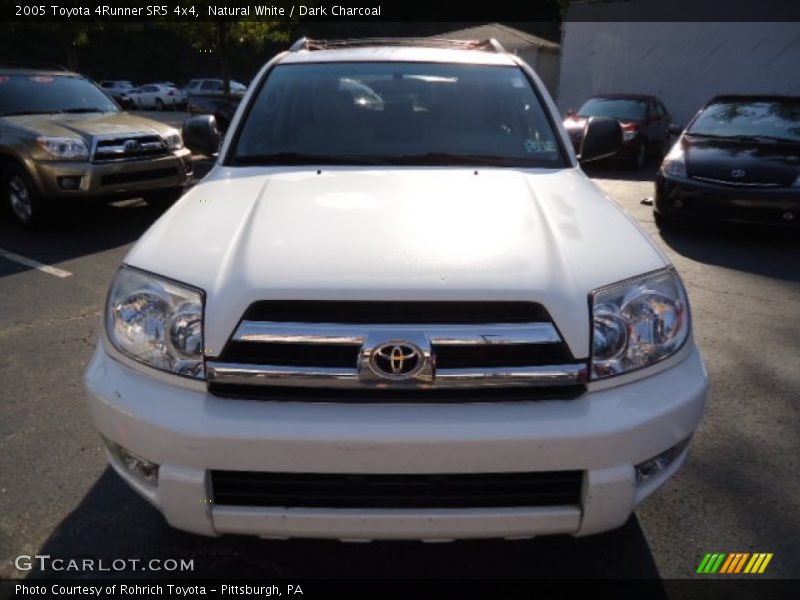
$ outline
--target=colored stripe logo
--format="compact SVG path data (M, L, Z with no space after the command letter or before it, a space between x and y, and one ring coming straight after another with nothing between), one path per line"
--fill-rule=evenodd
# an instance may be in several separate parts
M773 553L707 553L702 560L697 569L696 573L701 574L759 574L764 573L773 556Z

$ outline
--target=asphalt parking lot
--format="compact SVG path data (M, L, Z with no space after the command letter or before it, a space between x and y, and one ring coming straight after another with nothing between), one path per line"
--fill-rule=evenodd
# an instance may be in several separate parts
M556 537L514 542L480 541L445 544L395 543L348 544L318 541L270 541L231 536L211 540L171 530L156 511L127 488L106 465L99 440L89 422L83 399L82 372L95 344L106 287L129 248L160 214L142 203L95 208L80 207L43 232L18 231L7 217L0 217L0 248L71 273L61 278L0 257L0 487L0 577L32 576L15 570L12 559L19 554L44 554L67 558L194 558L195 575L234 577L636 577L691 578L705 552L774 552L766 577L800 577L800 315L800 243L785 236L703 230L659 233L643 198L651 195L653 166L637 172L607 165L590 169L588 173L654 237L684 277L692 304L696 337L711 376L712 390L705 420L695 438L687 465L659 494L647 501L622 530L588 538ZM182 113L161 113L156 115L179 126Z

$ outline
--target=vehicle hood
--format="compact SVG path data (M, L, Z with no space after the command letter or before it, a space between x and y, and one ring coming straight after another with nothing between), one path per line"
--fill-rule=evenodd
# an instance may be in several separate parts
M782 186L790 186L800 174L800 144L789 144L768 142L732 141L695 137L685 135L680 139L684 150L687 172L690 177L703 177L733 184L770 184Z
M614 202L604 195L579 169L550 170L338 167L324 168L215 168L202 183L191 190L148 230L127 256L127 264L202 288L206 293L205 342L208 356L217 356L250 303L264 299L423 301L464 300L536 301L546 306L576 357L588 356L590 325L587 296L592 289L668 265L653 243Z
M50 115L23 115L2 118L4 122L14 127L25 130L37 136L42 135L66 137L79 137L88 140L96 136L123 135L136 132L162 134L166 133L170 129L168 125L149 119L123 112L117 113L56 114Z

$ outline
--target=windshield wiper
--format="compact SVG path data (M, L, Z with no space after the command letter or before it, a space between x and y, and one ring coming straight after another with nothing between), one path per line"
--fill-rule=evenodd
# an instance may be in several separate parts
M788 138L781 137L779 136L763 135L759 135L745 136L737 136L737 139L761 141L768 141L778 143L783 143L800 144L800 139L796 140Z
M62 110L61 112L66 113L82 113L103 112L111 112L101 108L94 108L78 107L76 108L71 108Z
M354 155L339 155L313 154L290 152L281 152L279 153L235 156L232 160L233 165L241 166L299 165L365 165L388 164L384 161L375 157Z
M271 154L237 156L232 159L232 164L239 166L290 165L353 165L412 166L425 165L448 166L472 166L531 167L533 159L530 161L523 158L505 157L489 155L442 153L428 153L397 155L381 155L377 156L361 155L335 155L284 152Z
M392 163L406 165L469 166L531 166L525 158L504 157L495 155L467 154L436 152L430 153L412 154L388 158Z
M63 112L59 110L54 110L50 111L46 110L19 110L21 111L16 111L1 113L0 117L15 116L35 115L48 114L57 114Z
M779 143L783 143L800 144L800 140L794 140L777 136L763 135L758 134L754 135L724 135L686 132L691 136L701 137L705 138L725 140L750 142L755 141L765 141Z

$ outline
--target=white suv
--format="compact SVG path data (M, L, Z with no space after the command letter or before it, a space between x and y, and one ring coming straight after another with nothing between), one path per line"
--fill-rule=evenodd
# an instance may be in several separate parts
M131 250L110 287L102 336L86 373L89 409L108 449L112 467L177 528L206 535L231 533L275 537L441 540L564 533L583 536L622 526L639 503L678 470L701 418L709 383L692 336L688 301L680 278L654 242L582 173L555 106L535 72L496 43L383 40L319 42L304 39L264 66L241 103L211 173L160 218ZM617 122L595 117L587 124L580 152L586 160L619 150L621 135ZM185 126L186 141L217 149L212 117L194 117Z

